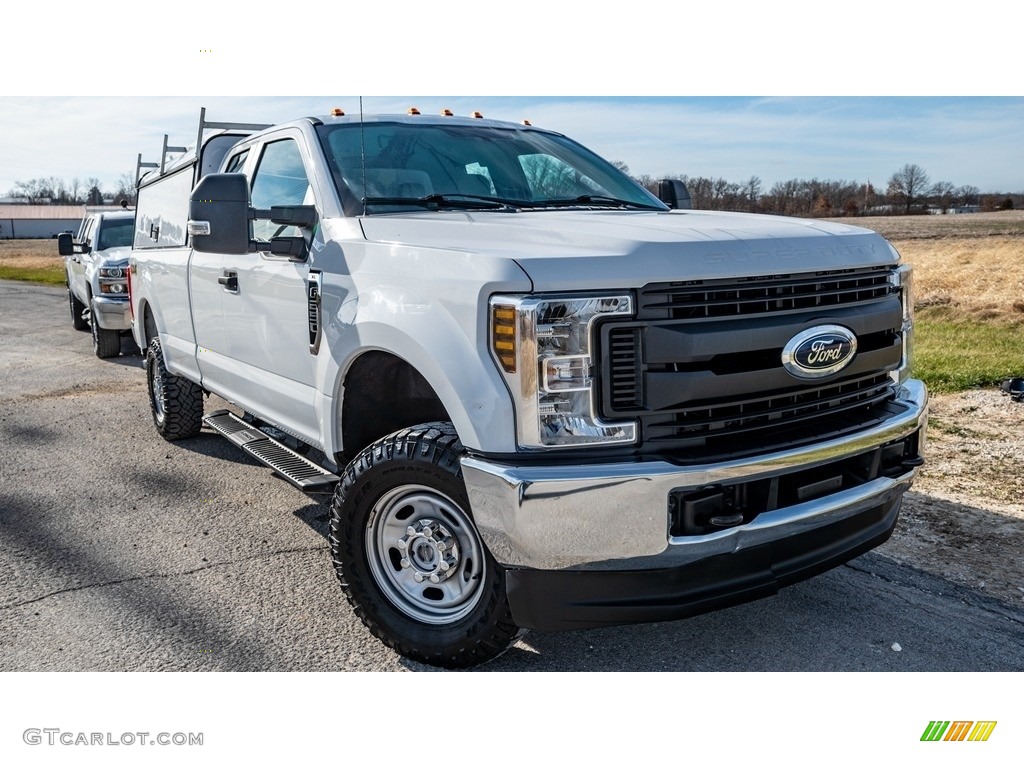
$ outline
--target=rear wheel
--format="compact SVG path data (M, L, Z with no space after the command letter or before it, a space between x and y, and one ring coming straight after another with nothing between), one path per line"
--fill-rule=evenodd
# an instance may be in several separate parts
M159 337L153 339L147 349L146 358L147 383L154 423L159 433L167 440L176 440L195 436L201 431L203 410L203 391L200 386L184 378L169 373L164 362Z
M485 547L472 518L461 471L462 446L450 423L431 423L399 431L369 446L349 465L335 493L330 537L335 567L345 595L369 630L386 644L406 656L436 666L455 668L477 665L502 653L519 634L506 600L504 573Z

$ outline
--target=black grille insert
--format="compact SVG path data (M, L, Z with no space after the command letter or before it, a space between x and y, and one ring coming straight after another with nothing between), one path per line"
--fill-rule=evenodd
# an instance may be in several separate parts
M680 320L736 317L758 314L827 309L875 300L890 295L898 290L890 281L891 270L887 268L862 269L820 272L811 274L766 276L732 279L650 284L639 290L637 316L641 319L667 319Z
M762 430L793 429L810 420L819 426L822 421L836 423L836 417L846 411L873 406L890 399L893 393L893 382L885 373L830 384L823 387L773 395L760 398L692 405L671 413L662 412L658 417L648 418L645 423L645 441L655 443L662 441L692 441L697 438L702 446L707 436L724 437L750 436Z

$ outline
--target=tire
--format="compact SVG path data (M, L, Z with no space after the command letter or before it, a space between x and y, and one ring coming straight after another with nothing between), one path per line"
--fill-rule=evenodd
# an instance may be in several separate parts
M200 433L202 427L203 405L203 390L199 385L182 377L170 374L167 370L163 358L159 337L152 340L147 350L145 363L148 389L154 423L158 431L165 439L172 441L192 437Z
M86 307L84 303L77 299L68 286L68 293L71 318L74 329L79 330L85 330L90 327L90 323L83 318Z
M91 327L94 352L98 358L104 359L118 356L120 354L121 344L120 332L116 330L110 330L99 327L95 312L92 315L90 323Z
M483 663L503 653L519 634L507 602L504 573L487 551L472 519L459 459L464 450L451 423L437 422L402 430L382 439L365 449L349 464L335 492L329 536L335 569L346 598L371 633L404 656L439 667L462 668Z

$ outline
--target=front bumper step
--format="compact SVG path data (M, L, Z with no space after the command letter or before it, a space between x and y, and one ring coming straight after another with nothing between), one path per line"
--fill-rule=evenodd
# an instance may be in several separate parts
M218 410L204 417L203 422L262 463L269 467L297 488L307 493L330 493L340 478L287 447L230 411Z

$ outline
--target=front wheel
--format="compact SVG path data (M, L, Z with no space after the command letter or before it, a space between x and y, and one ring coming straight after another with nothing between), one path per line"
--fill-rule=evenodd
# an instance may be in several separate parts
M91 316L91 327L94 352L98 358L104 359L119 356L121 345L120 331L105 329L100 327L94 311Z
M471 515L459 461L463 448L450 423L431 423L396 432L368 447L348 466L334 496L330 539L335 567L344 592L357 614L374 635L403 655L436 666L459 668L477 665L502 653L519 634L507 603L504 574L482 542Z

